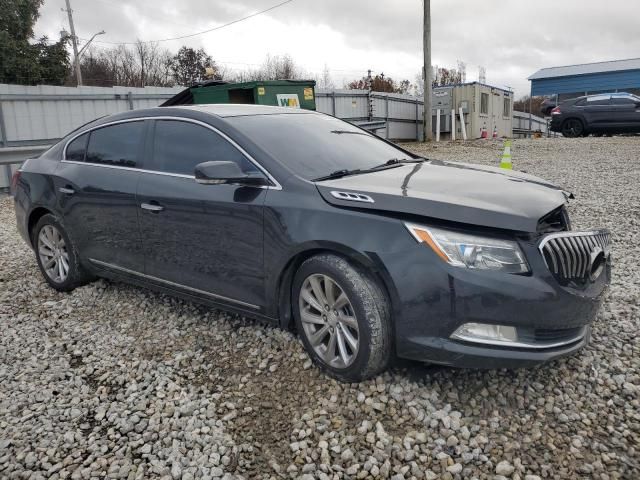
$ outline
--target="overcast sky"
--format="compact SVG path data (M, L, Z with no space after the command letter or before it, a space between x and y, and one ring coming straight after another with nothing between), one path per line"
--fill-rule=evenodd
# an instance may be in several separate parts
M467 81L477 80L480 64L487 69L487 82L496 86L511 86L519 97L529 91L528 76L543 67L636 57L640 56L639 13L633 2L618 0L597 3L595 8L586 0L539 0L535 2L516 0L432 0L432 45L434 65L455 67L458 59L467 63ZM422 0L295 0L280 8L220 30L184 40L163 42L162 46L175 51L182 45L204 48L219 63L233 69L247 69L262 63L266 55L290 54L309 74L320 74L326 64L336 85L365 75L368 68L400 80L406 78L413 82L422 65ZM78 37L85 39L103 29L108 33L96 39L106 42L121 42L158 39L188 34L214 27L277 4L279 0L71 0ZM69 30L63 0L45 0L35 34L57 38L62 27ZM98 47L110 46L101 42Z

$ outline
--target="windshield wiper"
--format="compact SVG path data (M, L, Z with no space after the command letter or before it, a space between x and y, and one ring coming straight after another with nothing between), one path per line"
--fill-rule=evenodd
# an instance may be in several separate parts
M331 133L336 134L351 134L358 135L371 136L368 133L359 131L341 130L332 130Z
M321 181L334 179L341 178L346 176L359 174L361 173L365 173L369 170L355 169L350 170L348 169L340 169L342 170L337 170L327 175L313 179L312 181Z
M313 179L313 181L319 181L330 180L340 178L347 176L370 173L386 169L399 167L401 164L414 163L420 163L427 160L423 158L407 159L401 159L393 158L379 165L365 169L343 169L337 170L327 175Z
M382 164L371 168L371 170L374 170L394 165L413 163L421 163L427 160L421 157L410 159L403 159L393 158L388 160Z

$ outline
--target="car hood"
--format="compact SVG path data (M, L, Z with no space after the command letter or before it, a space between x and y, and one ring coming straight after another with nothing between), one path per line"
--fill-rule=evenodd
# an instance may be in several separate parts
M566 192L551 183L531 175L487 166L430 160L421 163L407 164L371 173L350 176L315 183L319 191L327 202L336 206L411 214L437 219L496 228L520 231L535 232L540 218L566 202ZM362 194L366 197L348 199L337 192Z

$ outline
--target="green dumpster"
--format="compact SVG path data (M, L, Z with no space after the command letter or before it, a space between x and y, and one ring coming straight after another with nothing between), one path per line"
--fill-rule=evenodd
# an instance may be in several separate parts
M253 104L307 109L316 111L315 94L315 80L276 80L274 81L256 81L239 83L211 82L195 85L166 101L163 106L191 104Z

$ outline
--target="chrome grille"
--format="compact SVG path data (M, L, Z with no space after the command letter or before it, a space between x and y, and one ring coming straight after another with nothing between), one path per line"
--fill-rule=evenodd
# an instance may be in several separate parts
M589 276L594 265L595 258L600 251L608 258L610 246L610 233L604 230L588 232L566 232L547 235L541 240L539 247L548 268L559 280L567 281L574 280L586 280Z

